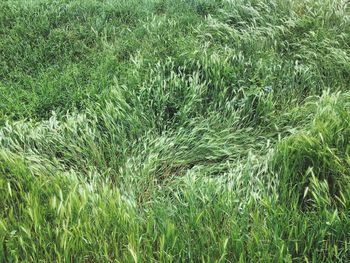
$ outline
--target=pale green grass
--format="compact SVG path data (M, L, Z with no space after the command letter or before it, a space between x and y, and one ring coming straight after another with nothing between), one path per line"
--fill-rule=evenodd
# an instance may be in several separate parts
M347 1L332 0L229 0L148 0L98 1L4 0L0 5L0 262L346 262L350 257L350 135L350 9Z

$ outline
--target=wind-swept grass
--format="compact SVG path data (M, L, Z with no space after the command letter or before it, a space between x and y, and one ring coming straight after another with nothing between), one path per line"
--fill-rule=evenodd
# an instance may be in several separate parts
M52 1L47 0L17 1L4 0L0 5L0 261L9 262L346 262L350 256L350 143L350 95L348 89L350 81L350 18L348 1L338 0L275 0L196 0Z

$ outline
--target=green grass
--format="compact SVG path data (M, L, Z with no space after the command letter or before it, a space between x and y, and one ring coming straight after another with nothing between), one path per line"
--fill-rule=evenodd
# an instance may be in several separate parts
M346 0L122 0L57 0L2 0L0 7L0 262L347 262L350 257L350 6Z

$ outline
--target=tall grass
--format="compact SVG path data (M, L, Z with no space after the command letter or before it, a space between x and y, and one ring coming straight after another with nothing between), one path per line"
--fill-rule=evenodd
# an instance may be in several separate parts
M231 0L161 0L89 1L4 0L0 4L0 259L5 262L346 262L350 256L350 146L350 94L348 90L350 79L350 23L349 4L342 0L277 1Z

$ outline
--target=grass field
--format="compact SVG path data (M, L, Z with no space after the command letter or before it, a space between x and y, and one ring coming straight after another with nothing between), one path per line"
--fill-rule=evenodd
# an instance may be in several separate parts
M0 262L349 262L350 253L350 2L345 0L0 0Z

